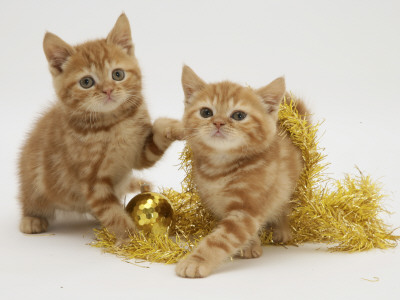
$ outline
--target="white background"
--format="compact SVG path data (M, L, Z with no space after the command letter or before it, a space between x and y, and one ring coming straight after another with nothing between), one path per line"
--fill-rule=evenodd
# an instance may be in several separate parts
M181 279L174 274L174 266L143 263L135 266L87 245L93 238L92 228L97 224L85 219L72 217L52 224L49 230L55 235L27 236L18 232L19 208L16 200L17 192L16 161L20 147L33 122L55 97L42 46L42 40L46 30L53 32L69 43L76 44L92 38L105 37L122 11L126 12L131 24L136 53L144 75L144 91L152 118L163 116L181 118L183 110L183 95L180 83L181 69L184 62L193 68L206 81L230 80L260 88L278 76L285 75L288 89L305 99L314 113L314 120L325 120L320 130L321 142L330 163L329 176L341 179L345 173L356 173L354 166L382 182L386 194L385 207L395 214L383 217L394 228L400 226L399 160L400 6L399 1L174 1L1 1L0 18L1 149L0 256L0 298L5 299L240 299L252 297L262 299L399 299L400 248L352 254L329 253L312 244L297 248L265 247L261 259L228 262L209 278L198 280ZM184 144L177 141L155 167L141 174L159 186L179 189L184 174L178 170L178 154ZM366 281L375 277L380 281Z

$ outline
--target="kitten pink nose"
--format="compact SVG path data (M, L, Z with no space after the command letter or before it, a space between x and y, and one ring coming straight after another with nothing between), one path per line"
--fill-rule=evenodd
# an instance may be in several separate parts
M217 121L212 123L218 128L216 129L220 129L221 125L222 126L226 124L220 121Z
M110 96L113 90L114 89L111 88L103 90L103 93L107 94L107 96Z

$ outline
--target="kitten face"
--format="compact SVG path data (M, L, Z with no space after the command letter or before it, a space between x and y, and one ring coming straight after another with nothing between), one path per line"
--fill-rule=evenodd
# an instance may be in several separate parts
M114 110L126 101L131 101L140 89L140 72L138 67L134 60L116 46L109 45L104 41L97 41L77 47L77 51L69 60L62 74L56 80L61 84L56 86L60 99L68 106L74 109L97 112L109 112Z
M267 131L274 130L274 126L267 128L263 111L264 109L258 98L249 90L231 83L227 82L208 86L207 90L195 96L192 102L187 108L185 122L185 128L189 128L193 132L190 135L191 139L218 150L230 150L248 147L254 143L261 143ZM222 92L224 89L226 93Z
M197 146L202 145L208 148L219 151L257 152L266 148L275 136L277 128L276 124L277 120L277 109L274 108L280 104L281 96L268 98L270 103L265 102L259 90L258 91L229 82L223 82L215 84L207 84L203 82L196 76L192 70L184 70L182 80L184 85L186 100L184 121L184 126L187 131L187 137L190 144ZM285 89L283 84L281 89L283 94Z
M119 19L106 39L87 42L75 47L69 45L53 34L47 33L44 40L44 51L49 62L50 70L53 76L54 86L57 94L61 101L69 108L76 111L99 112L105 113L111 112L127 101L134 102L137 94L141 89L141 76L139 67L133 53L133 45L130 36L130 28L126 17Z

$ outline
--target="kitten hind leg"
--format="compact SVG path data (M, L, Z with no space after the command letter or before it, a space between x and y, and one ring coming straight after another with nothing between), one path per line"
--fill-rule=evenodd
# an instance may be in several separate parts
M274 223L272 227L273 229L273 234L272 236L273 242L278 243L285 243L291 240L292 238L289 221L287 214L285 213Z
M46 231L48 227L48 222L46 218L38 217L24 216L21 218L19 230L23 233L30 234L41 233Z
M37 197L33 198L32 196L28 198L25 198L22 202L22 208L23 212L19 227L20 231L23 233L30 234L41 233L47 231L48 225L48 218L51 218L54 214L54 208L51 207L45 197Z

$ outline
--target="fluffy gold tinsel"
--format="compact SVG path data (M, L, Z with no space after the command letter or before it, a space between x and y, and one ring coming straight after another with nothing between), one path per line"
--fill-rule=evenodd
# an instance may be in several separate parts
M295 104L290 98L280 106L279 117L281 133L289 135L295 145L301 149L305 165L293 197L293 210L290 216L293 239L290 244L296 245L308 242L328 244L331 251L345 251L349 252L360 251L376 248L386 249L391 247L395 247L400 236L396 236L380 218L380 213L387 211L382 208L382 200L384 196L379 185L360 172L355 176L346 175L343 180L334 180L327 178L324 174L327 164L323 162L325 157L318 146L317 133L319 125L312 125L303 117L298 114ZM182 183L182 192L177 192L171 189L163 189L162 193L170 199L174 212L174 226L169 237L164 235L146 235L139 233L132 236L130 244L118 247L115 243L115 237L105 229L95 230L96 240L92 245L103 249L107 252L113 253L126 259L141 259L153 262L174 263L178 261L190 252L203 237L210 233L216 225L216 221L210 212L202 205L192 179L192 153L187 146L181 155L181 168L187 173ZM260 234L263 244L273 244L271 231L265 227Z

